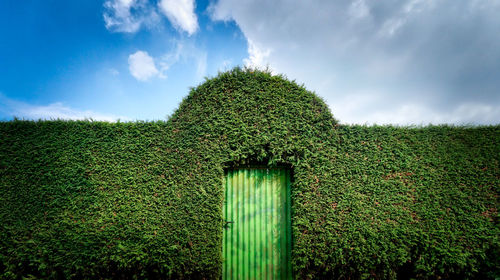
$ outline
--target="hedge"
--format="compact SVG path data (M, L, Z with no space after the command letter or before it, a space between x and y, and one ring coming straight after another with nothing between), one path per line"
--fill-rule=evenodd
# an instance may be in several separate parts
M218 279L221 273L223 183L224 169L248 164L285 165L293 170L292 197L292 264L296 278L393 279L416 278L420 279L461 278L479 279L499 277L500 228L498 222L500 167L500 126L463 127L445 126L409 127L340 125L334 118L325 103L313 93L281 76L262 71L236 68L210 79L191 90L178 109L167 121L114 123L87 121L18 121L0 122L0 278L12 279L24 277L49 278L111 278L134 279L150 278L173 279L181 278Z

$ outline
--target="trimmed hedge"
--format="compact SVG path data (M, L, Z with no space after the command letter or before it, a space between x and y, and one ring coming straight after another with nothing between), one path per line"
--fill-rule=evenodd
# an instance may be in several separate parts
M266 72L237 68L211 79L194 88L167 122L107 123L88 121L15 121L0 123L0 278L36 277L47 278L198 278L219 279L221 272L223 181L224 170L232 166L258 163L271 166L286 165L293 169L292 193L293 239L292 263L296 278L453 278L494 278L500 275L498 264L500 250L498 217L500 170L500 126L478 127L431 126L420 128L381 126L340 126L321 99L295 83Z

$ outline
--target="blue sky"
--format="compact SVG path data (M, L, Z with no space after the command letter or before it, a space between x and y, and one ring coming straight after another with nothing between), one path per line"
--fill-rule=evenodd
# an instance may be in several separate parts
M349 1L253 0L222 0L204 1L182 0L24 1L0 0L0 120L9 120L15 117L29 119L76 119L91 118L97 120L164 120L173 112L192 87L222 71L238 66L268 68L302 84L322 97L329 105L335 117L343 123L380 124L500 124L500 0L357 0Z

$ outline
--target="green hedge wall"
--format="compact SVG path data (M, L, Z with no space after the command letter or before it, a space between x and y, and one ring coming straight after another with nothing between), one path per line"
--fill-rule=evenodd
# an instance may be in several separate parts
M478 127L431 126L420 128L381 126L346 126L338 124L323 101L297 84L265 72L237 68L206 81L192 90L167 122L106 123L89 121L14 121L0 123L0 278L196 278L219 279L221 271L223 179L225 168L244 164L286 165L293 169L292 200L293 245L292 262L296 278L384 278L494 278L500 276L498 265L500 247L498 217L500 170L500 126Z

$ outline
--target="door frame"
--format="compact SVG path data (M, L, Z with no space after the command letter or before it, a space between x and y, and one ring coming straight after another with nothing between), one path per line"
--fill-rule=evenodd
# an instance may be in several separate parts
M260 164L245 164L243 165L232 166L224 169L224 175L223 182L226 182L230 171L235 170L275 170L277 169L285 171L285 189L284 191L286 196L285 209L285 217L288 221L284 222L284 229L286 237L275 242L280 242L279 248L281 248L280 257L280 271L286 270L290 279L293 279L292 255L293 247L293 234L292 230L293 220L293 200L291 195L293 183L293 168L286 164L271 166ZM221 256L224 257L225 243L224 245L226 226L226 221L225 212L227 192L226 187L227 184L223 184L223 201L221 210L223 219L223 230L221 243ZM222 270L224 273L224 267L226 260L222 259ZM279 220L279 227L282 227L283 222ZM225 277L222 273L221 277ZM286 268L282 267L286 266Z

